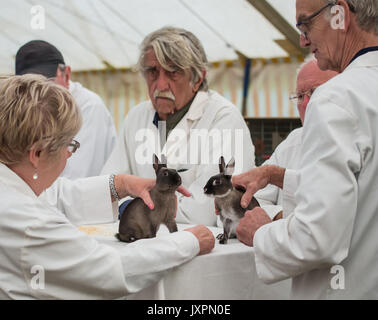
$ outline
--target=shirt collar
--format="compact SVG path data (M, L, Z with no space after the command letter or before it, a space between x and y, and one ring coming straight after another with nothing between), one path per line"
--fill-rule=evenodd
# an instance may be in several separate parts
M37 196L27 183L11 169L2 163L0 163L0 174L1 180L0 178L1 183L5 184L8 188L16 189L18 191L26 195L35 199L37 198Z
M374 46L370 47L364 48L357 52L350 62L349 62L348 66L352 64L352 62L358 58L359 57L370 52L377 51L378 51L378 46Z

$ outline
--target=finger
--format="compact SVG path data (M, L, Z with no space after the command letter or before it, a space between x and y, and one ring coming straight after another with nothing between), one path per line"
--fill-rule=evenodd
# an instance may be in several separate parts
M187 197L191 197L192 195L185 187L181 186L177 188L177 191Z
M150 195L148 191L143 191L140 196L140 197L149 208L151 210L155 209L154 208L154 204Z
M254 193L252 189L251 188L247 188L246 192L243 195L241 199L241 205L243 208L247 208L249 204L250 203Z

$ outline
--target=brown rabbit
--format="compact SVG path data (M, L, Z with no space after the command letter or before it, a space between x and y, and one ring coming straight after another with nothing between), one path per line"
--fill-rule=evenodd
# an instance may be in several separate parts
M240 219L244 217L246 211L250 210L259 205L258 201L253 197L249 205L246 209L242 208L240 204L242 195L246 191L234 188L232 184L231 179L235 166L235 161L233 157L225 168L225 162L223 156L220 159L219 164L220 174L211 177L204 188L204 193L207 195L215 198L215 204L220 213L220 218L223 224L224 230L223 234L219 234L217 238L220 244L226 244L229 238L236 238L236 227L238 226Z
M164 163L160 163L158 157L154 154L153 167L157 175L156 185L151 189L150 194L155 207L151 211L141 198L133 199L128 206L124 210L119 223L119 232L115 235L120 241L131 242L144 238L151 238L155 237L161 223L165 224L170 232L177 232L177 225L175 221L176 201L175 191L181 184L181 178L175 169L167 169L166 161L162 159Z

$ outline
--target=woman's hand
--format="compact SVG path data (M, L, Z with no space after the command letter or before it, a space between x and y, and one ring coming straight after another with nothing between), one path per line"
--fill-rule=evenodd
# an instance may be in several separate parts
M151 198L149 191L154 187L156 183L156 179L151 179L138 177L132 175L123 174L119 175L116 175L114 179L115 188L120 198L128 196L138 197L142 199L147 206L152 210L154 209L154 204ZM190 192L182 186L181 186L176 190L184 195L184 196L189 197L191 196ZM111 199L114 201L116 199Z

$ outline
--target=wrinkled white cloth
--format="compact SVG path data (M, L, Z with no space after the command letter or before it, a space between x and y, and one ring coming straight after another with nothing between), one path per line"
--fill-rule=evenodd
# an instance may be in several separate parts
M0 206L0 299L105 299L122 298L128 294L137 292L155 283L163 277L168 270L190 260L199 253L199 242L193 234L186 231L178 232L157 238L141 240L131 244L125 244L123 248L117 250L94 239L79 230L75 225L84 224L111 223L117 216L117 207L113 208L110 198L108 176L94 177L74 181L62 178L58 179L54 185L38 197L20 177L4 165L0 163L0 192L2 199Z
M72 179L96 176L100 175L102 168L109 157L116 144L116 139L117 135L112 117L110 113L99 96L93 92L85 88L79 83L70 81L70 85L69 90L81 112L83 121L82 126L80 130L74 139L80 143L80 148L70 157L64 170L60 176Z
M301 158L297 178L298 188L295 194L296 208L287 218L265 225L258 229L254 237L257 274L268 283L294 276L293 281L292 297L299 299L378 299L378 293L378 232L378 202L377 198L378 180L378 106L378 52L370 52L358 57L348 66L345 71L318 88L312 97L306 112L306 118L303 130Z
M302 128L297 128L290 133L284 141L279 144L269 159L262 164L265 165L275 165L283 168L296 170L299 166L301 142L302 142ZM260 205L267 213L272 220L273 220L280 211L283 211L283 217L286 218L293 208L289 209L283 210L283 193L294 195L296 186L286 182L284 185L284 190L273 185L269 185L263 189L259 190L254 196L258 200Z

